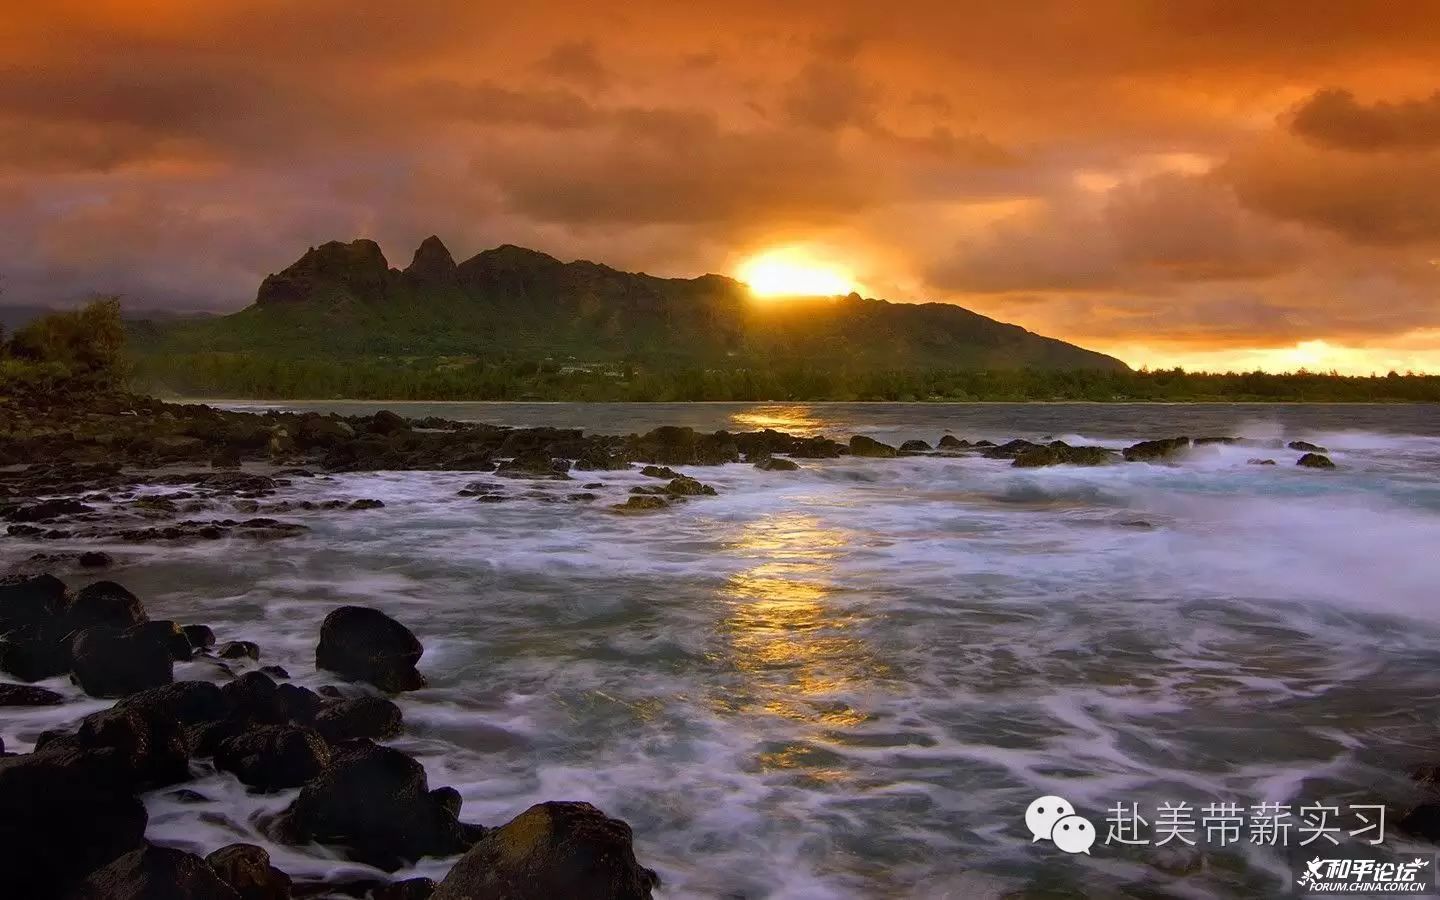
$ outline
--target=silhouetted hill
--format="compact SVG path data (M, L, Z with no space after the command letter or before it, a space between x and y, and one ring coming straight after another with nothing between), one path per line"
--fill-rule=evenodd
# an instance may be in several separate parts
M903 304L858 297L755 299L741 282L714 274L683 280L624 272L590 261L563 262L538 251L505 244L457 264L438 237L423 241L404 271L391 267L374 241L331 242L309 250L290 267L263 280L253 305L226 318L163 327L144 338L147 351L264 351L281 354L396 356L465 355L514 359L572 358L585 362L631 360L657 365L807 365L850 368L1126 369L1119 360L988 318L949 303Z

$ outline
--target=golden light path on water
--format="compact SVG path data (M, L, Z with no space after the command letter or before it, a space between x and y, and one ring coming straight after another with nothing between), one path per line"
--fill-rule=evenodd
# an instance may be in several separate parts
M887 674L887 667L855 632L855 615L837 603L846 589L834 585L832 565L848 543L843 532L824 527L818 518L795 512L773 514L747 526L732 551L754 556L757 564L728 578L723 595L732 608L719 629L728 639L731 664L746 677L743 689L719 702L730 713L763 713L814 726L810 738L822 740L825 732L859 725L870 718L864 711L856 709L844 698L869 689ZM759 754L762 769L802 769L807 777L822 781L842 779L845 772L819 764L814 746L807 742L795 742Z
M811 435L821 427L822 421L814 416L815 408L807 405L777 405L736 413L729 418L737 430L755 430L772 429L800 435Z

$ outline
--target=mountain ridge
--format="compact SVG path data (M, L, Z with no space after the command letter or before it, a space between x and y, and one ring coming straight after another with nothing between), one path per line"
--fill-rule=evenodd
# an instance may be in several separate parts
M621 270L590 260L563 261L545 252L506 243L457 262L440 237L432 235L423 240L404 269L392 267L377 242L364 238L313 245L290 266L263 279L252 305L234 314L202 323L157 327L146 343L172 344L187 350L305 352L332 355L465 355L516 358L569 358L590 362L621 361L690 366L805 364L823 368L921 369L926 368L1017 368L1126 370L1128 366L1116 359L945 303L896 303L857 295L758 301L741 281L713 273L691 278L669 278Z

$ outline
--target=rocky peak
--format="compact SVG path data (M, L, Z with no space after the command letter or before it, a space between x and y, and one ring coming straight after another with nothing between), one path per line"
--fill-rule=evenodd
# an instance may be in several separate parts
M411 263L404 271L405 276L414 284L434 287L455 285L457 266L452 256L442 241L436 236L432 235L424 240L416 250Z
M256 302L261 305L299 302L317 299L371 301L384 299L389 271L388 264L377 243L367 239L358 239L348 243L333 241L311 248L298 260L280 273L270 275L261 283Z

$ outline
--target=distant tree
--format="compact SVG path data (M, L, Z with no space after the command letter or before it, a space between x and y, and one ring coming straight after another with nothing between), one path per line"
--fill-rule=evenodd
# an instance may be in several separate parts
M9 354L17 359L55 367L66 378L84 382L93 387L110 387L124 376L124 330L118 299L111 297L94 301L79 310L53 313L35 320L17 330L8 343Z

